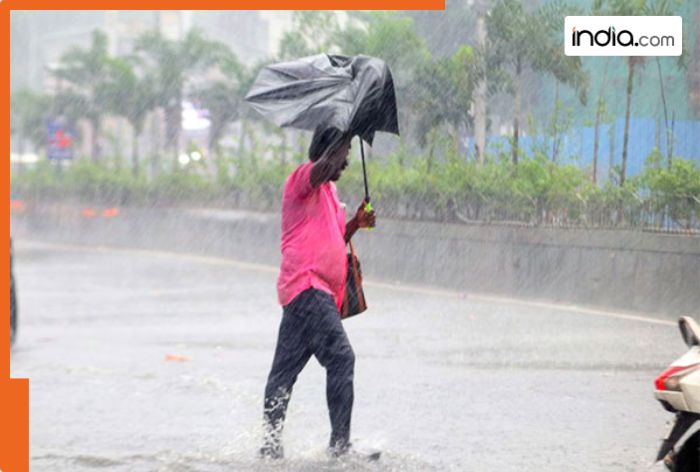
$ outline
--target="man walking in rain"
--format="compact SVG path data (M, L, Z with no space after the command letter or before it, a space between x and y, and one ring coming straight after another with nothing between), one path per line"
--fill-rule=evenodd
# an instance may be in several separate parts
M281 438L286 411L294 383L312 354L327 371L326 390L331 427L329 453L336 457L347 453L350 448L350 429L353 400L353 379L355 356L341 321L339 312L344 292L347 273L346 244L359 228L374 227L375 213L364 211L363 205L346 225L344 209L337 196L335 184L347 167L351 136L343 134L336 128L317 128L308 151L310 162L300 165L288 178L285 184L282 203L282 261L277 285L279 302L284 307L273 363L267 382L264 405L265 435L261 456L280 460L284 456Z

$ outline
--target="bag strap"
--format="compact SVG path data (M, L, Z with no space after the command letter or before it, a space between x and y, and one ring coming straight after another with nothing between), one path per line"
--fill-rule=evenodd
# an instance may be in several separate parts
M356 266L357 259L355 255L354 248L351 242L352 241L348 241L348 245L350 250L351 258L354 272L358 271L357 270L357 264Z
M353 273L355 278L355 282L356 286L360 286L361 285L361 281L359 278L358 267L357 265L358 261L356 256L355 255L354 248L351 242L352 241L348 241L348 245L350 249L351 259L353 267Z

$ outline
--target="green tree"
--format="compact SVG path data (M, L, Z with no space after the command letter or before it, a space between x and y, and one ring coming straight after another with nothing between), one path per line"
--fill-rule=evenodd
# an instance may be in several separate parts
M676 223L688 229L700 218L700 167L693 160L674 159L670 165L665 168L662 164L662 154L656 149L648 158L643 173L638 177L642 187L648 191L647 199L655 211L666 215Z
M279 59L289 60L321 53L330 53L337 44L340 28L336 11L310 10L308 11L295 11L292 20L292 28L283 34L279 46Z
M98 29L92 32L92 41L89 49L76 46L70 49L61 56L58 66L51 72L59 79L66 82L69 88L57 92L57 102L59 108L70 109L70 114L86 119L91 124L91 157L94 162L98 161L100 153L99 140L101 123L104 113L105 85L109 79L110 70L109 65L110 61L107 36Z
M425 68L438 67L433 61L425 41L418 33L413 19L398 12L353 12L344 28L337 33L336 43L339 50L346 54L353 55L363 54L383 59L392 70L397 97L399 119L404 137L411 135L421 141L430 130L425 128L425 118L419 111L418 97L426 94L417 92L421 86L418 82L420 78L425 85ZM469 103L463 105L468 108Z
M181 128L182 103L186 90L195 73L204 71L230 55L231 51L223 42L208 40L200 30L194 29L188 32L184 38L177 40L172 40L165 37L159 32L146 32L135 41L135 50L143 59L149 70L148 75L153 78L157 105L165 111L166 137L166 147L172 151L174 159L174 165L177 169Z
M396 12L358 12L351 15L346 27L338 32L335 44L346 54L355 55L362 54L380 58L387 62L395 76L395 80L400 87L403 82L409 82L420 65L428 61L431 57L424 39L418 34L413 19Z
M673 1L665 0L595 0L593 8L594 13L598 15L623 16L640 16L649 15L664 16L673 15ZM645 57L630 56L626 58L627 68L626 101L622 156L619 179L620 186L624 185L626 178L626 172L628 156L629 130L634 83L636 69L645 66ZM678 64L683 65L682 58Z
M578 91L581 104L586 102L587 77L582 68L580 58L565 56L561 34L561 25L566 14L572 14L572 8L565 8L564 4L556 2L547 3L534 12L527 12L522 0L498 0L487 19L487 27L489 60L496 65L497 75L506 71L514 98L512 161L516 165L518 161L518 144L520 124L523 73L528 68L534 71L552 74L559 82L572 86Z
M413 19L401 13L393 12L347 12L347 21L341 26L336 11L304 11L295 12L292 31L285 34L280 41L280 59L285 60L321 53L337 53L349 55L367 55L382 59L389 65L392 72L397 95L401 97L398 101L399 120L402 126L402 134L420 137L429 131L420 129L420 115L415 112L416 100L414 91L419 70L429 62L431 57L424 39L418 34Z
M608 76L608 70L610 62L610 58L606 58L603 74L603 79L599 88L595 106L594 137L592 168L592 180L594 184L597 183L597 176L600 136L600 122L605 120L607 116L606 104L604 96L604 92L607 84Z
M203 107L208 110L211 124L208 139L208 150L219 159L221 155L219 143L227 126L231 123L242 118L244 105L244 97L250 85L244 68L233 55L228 59L220 64L220 69L223 77L193 91L193 97L200 101Z
M47 140L47 121L50 102L49 97L39 94L28 88L21 88L12 94L10 100L10 124L11 134L17 135L18 152L22 155L25 151L25 146L27 142L31 143L35 151L44 148Z
M688 99L695 118L700 117L700 28L695 27L693 37L689 37L689 45L691 41L695 44L692 50L692 55L689 59L687 74L688 86ZM696 18L699 13L696 11Z
M255 141L254 127L250 126L250 122L258 124L266 132L272 130L278 131L278 128L265 119L249 105L245 100L245 96L251 88L261 69L267 65L268 61L264 60L250 66L241 68L238 79L239 83L238 88L234 88L237 97L236 102L239 106L238 108L239 132L237 153L240 157L244 156L246 149L246 141Z
M106 110L115 115L125 118L129 123L132 129L132 169L134 176L138 175L140 168L138 143L140 135L143 131L146 117L151 110L156 107L156 96L154 88L154 82L151 77L143 74L139 75L136 69L139 62L137 57L116 58L109 62L110 77L106 84L104 93Z
M661 70L661 63L660 58L656 55L655 60L657 67L659 82L659 88L663 106L666 135L667 167L671 168L673 156L673 127L675 120L675 113L674 113L669 127L668 108L666 100L665 87ZM676 14L675 9L682 6L682 0L660 0L649 4L646 14L650 16L672 16ZM688 67L688 63L686 59L689 54L686 46L688 39L684 33L682 52L676 62L676 68L687 71Z
M451 57L437 59L424 64L419 70L416 81L416 110L418 114L418 134L419 144L425 148L430 132L441 125L448 125L452 139L454 153L458 151L459 132L464 128L471 127L472 119L470 112L470 106L475 85L476 61L472 47L464 46ZM430 143L430 149L428 153L428 171L432 167L434 143Z

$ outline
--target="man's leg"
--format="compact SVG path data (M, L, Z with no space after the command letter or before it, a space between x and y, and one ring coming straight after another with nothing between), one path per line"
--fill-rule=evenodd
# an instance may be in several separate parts
M353 383L355 356L344 328L336 306L332 298L328 294L323 294L325 302L321 306L319 322L315 326L313 345L315 355L321 364L327 369L327 400L332 430L330 442L330 449L337 454L342 454L349 448L351 417L354 397L353 388Z
M264 412L265 428L265 437L263 447L261 451L262 455L281 459L283 453L281 438L287 407L294 383L311 356L312 352L309 348L305 332L307 321L304 314L294 307L299 301L303 302L303 296L300 300L296 300L285 309L280 325L277 344L274 359L265 390Z

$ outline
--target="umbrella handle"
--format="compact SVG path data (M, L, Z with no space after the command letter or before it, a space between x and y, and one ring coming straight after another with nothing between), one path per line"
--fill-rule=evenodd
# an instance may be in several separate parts
M361 156L363 172L364 184L365 196L365 200L368 204L370 202L370 198L368 188L368 183L366 170L365 159L363 140L360 135L360 144Z
M365 200L364 208L363 208L365 212L369 213L374 211L372 205L369 201ZM368 227L364 229L371 231L375 228L373 227Z

